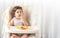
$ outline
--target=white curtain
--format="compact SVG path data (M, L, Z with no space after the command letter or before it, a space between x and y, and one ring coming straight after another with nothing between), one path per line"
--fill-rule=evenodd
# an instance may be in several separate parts
M4 12L9 6L13 6L13 5L23 5L24 6L24 5L27 6L31 8L31 21L30 21L32 26L38 26L40 28L40 35L42 38L60 38L60 1L59 0L3 0L0 2L0 5L1 5L0 7L2 8L0 8L1 11L0 12L0 14L2 14L2 12ZM2 27L2 24L3 24L2 19L0 19L1 25L0 25ZM0 18L2 15L0 15ZM2 9L2 10L1 9Z
M42 0L42 26L41 30L42 34L42 38L60 38L60 4L59 0Z

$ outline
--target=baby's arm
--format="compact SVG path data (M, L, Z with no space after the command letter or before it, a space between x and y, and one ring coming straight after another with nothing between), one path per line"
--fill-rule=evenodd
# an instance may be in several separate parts
M23 22L24 26L28 26L28 22L27 21L23 19Z
M13 26L14 25L14 21L13 18L10 22L9 20L9 26Z
M23 22L24 26L28 26L28 22L26 21L24 17L22 17Z
M28 26L28 22L26 21L23 13L21 13L21 17L23 18L21 18L23 21L24 26Z

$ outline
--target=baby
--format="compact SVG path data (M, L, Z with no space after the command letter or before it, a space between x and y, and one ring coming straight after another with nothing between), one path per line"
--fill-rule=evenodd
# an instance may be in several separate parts
M13 10L10 10L10 16L9 25L12 26L18 26L16 25L21 26L28 26L28 24L24 17L23 11L22 7L18 6L16 6L11 9ZM18 34L12 33L10 38L28 38L28 34L23 34L21 37L21 34Z

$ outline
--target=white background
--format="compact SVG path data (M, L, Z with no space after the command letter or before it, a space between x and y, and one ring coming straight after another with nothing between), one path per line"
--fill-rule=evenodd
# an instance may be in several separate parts
M0 0L0 29L1 27L0 31L1 31L3 23L2 18L1 20L2 14L3 12L4 14L4 12L9 6L16 5L16 4L19 5L26 5L31 7L31 25L38 26L40 29L41 33L40 33L42 37L43 38L60 38L60 1L58 0Z

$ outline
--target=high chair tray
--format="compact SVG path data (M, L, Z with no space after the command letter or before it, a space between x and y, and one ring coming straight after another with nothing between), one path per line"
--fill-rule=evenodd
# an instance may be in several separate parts
M20 30L15 28L17 27L10 27L12 28L8 28L7 32L12 33L35 33L40 30L36 29L38 28L34 28L30 27L29 30Z

